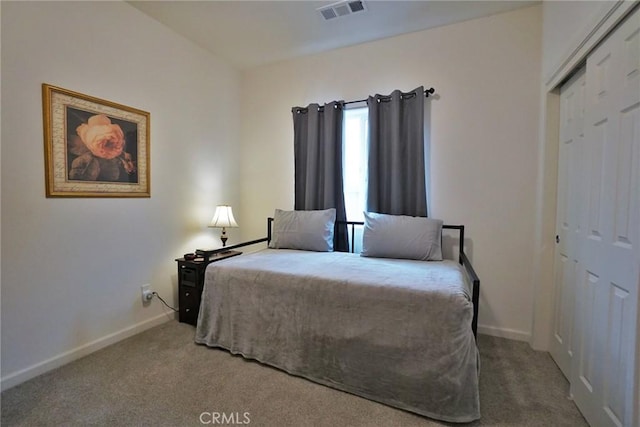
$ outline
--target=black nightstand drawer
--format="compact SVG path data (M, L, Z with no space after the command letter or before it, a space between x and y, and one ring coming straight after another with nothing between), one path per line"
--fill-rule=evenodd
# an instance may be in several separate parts
M182 302L191 306L196 303L200 299L196 292L198 291L192 287L182 286L181 285L180 290L179 300L182 306Z
M180 270L180 285L186 285L195 287L197 283L198 273L196 269L184 266L182 266Z
M199 313L199 309L195 309L190 307L180 307L179 312L179 321L183 323L187 323L196 327L197 323L197 318Z
M179 291L179 311L180 321L194 325L196 325L199 310L200 296L196 287L186 286L180 286Z

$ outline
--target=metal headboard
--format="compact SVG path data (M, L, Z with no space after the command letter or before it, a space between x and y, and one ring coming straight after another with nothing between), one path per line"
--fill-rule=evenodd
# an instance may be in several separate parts
M464 225L445 225L441 228L445 229L458 230L459 234L459 255L458 260L462 263L460 256L460 254L464 252ZM363 226L365 222L359 221L348 221L336 220L335 223L335 230L341 225L346 225L350 228L351 236L355 236L355 226ZM270 242L272 237L272 225L274 218L270 217L267 220L267 241ZM350 245L350 252L353 253L355 252L355 241L352 237Z

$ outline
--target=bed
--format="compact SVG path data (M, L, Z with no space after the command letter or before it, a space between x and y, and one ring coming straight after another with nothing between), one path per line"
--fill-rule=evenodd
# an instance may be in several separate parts
M431 262L328 251L324 252L270 247L253 253L210 264L206 272L195 338L197 343L226 350L328 386L432 418L452 422L469 422L480 418L478 381L479 358L475 340L479 281L463 250L464 226L444 226L460 233L459 259ZM271 244L273 238L269 221L267 241Z

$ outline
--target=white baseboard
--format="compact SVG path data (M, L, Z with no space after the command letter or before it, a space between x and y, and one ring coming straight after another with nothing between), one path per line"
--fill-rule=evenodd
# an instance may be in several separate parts
M531 338L531 334L528 332L520 331L511 329L501 328L489 326L478 325L478 333L497 337L511 339L521 341L529 342Z
M154 317L105 336L36 364L5 376L0 379L0 390L3 391L49 371L57 368L117 342L142 332L146 330L176 318L175 314L170 314L164 313Z

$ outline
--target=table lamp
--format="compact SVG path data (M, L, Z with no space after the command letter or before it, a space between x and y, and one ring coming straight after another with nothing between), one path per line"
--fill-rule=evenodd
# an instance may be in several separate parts
M213 217L208 227L217 228L222 228L221 239L223 248L225 246L228 239L226 233L226 227L238 227L238 225L234 218L231 206L224 205L217 206Z

